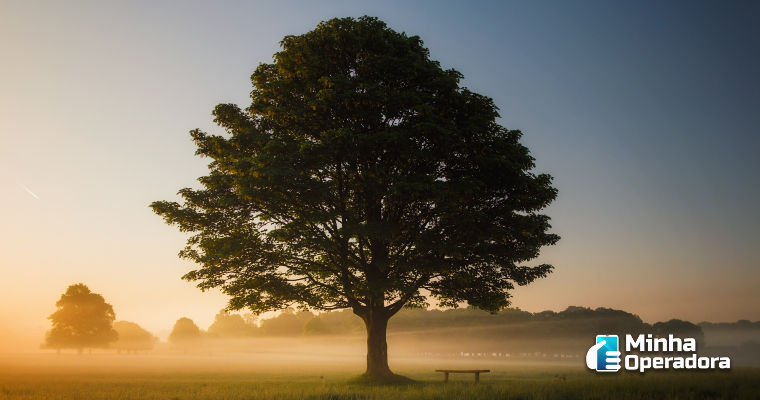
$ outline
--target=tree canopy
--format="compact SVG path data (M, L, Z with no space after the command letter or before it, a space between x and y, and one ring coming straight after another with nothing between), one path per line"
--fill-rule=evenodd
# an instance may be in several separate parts
M314 318L314 314L307 311L301 311L299 312L293 309L286 309L275 318L265 319L261 321L261 330L264 335L281 336L299 335L303 334L303 327L306 323Z
M256 326L246 321L241 315L229 313L225 310L222 310L215 316L215 320L208 329L208 333L214 336L222 338L235 338L251 336L256 333Z
M158 340L158 338L148 331L146 330L136 323L127 321L118 321L113 324L114 331L115 329L118 334L118 340L114 346L120 351L124 350L128 352L134 352L152 349Z
M219 104L213 111L215 122L227 132L223 136L191 131L199 155L210 159L209 174L200 178L202 189L181 189L182 203L161 200L152 204L154 211L184 231L193 233L181 255L200 266L184 276L202 289L219 288L230 297L230 309L249 308L256 313L299 306L305 309L328 310L349 308L364 320L368 334L368 375L389 377L385 339L387 320L405 306L424 306L430 298L442 306L457 306L462 302L493 312L509 306L510 290L547 275L553 268L547 264L531 266L524 264L538 256L540 247L556 243L558 236L550 232L549 217L539 212L557 197L549 175L532 172L535 160L520 142L521 132L497 124L498 110L491 99L460 86L462 74L431 59L420 38L396 32L374 17L332 19L321 23L312 32L284 38L272 64L261 63L252 75L251 105L244 109L232 104Z
M191 319L184 317L177 319L168 340L175 345L188 345L198 341L201 337L201 330Z
M66 291L56 303L57 311L48 316L52 323L52 329L47 332L45 346L54 349L73 348L81 351L86 348L104 348L118 339L118 333L112 328L115 315L112 305L107 303L102 295L92 292L85 284L79 283L68 287Z

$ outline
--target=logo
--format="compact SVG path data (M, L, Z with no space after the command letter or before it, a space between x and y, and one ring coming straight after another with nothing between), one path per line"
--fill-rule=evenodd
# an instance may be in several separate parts
M683 338L670 334L665 337L656 336L652 334L639 334L635 338L629 334L625 334L625 362L621 366L621 355L618 335L597 335L595 344L590 347L586 355L586 364L588 368L600 372L616 372L622 369L643 373L648 370L685 369L707 370L712 369L731 369L731 361L729 357L707 357L698 355L696 347L697 343L696 338Z
M621 368L621 363L619 347L619 339L617 335L596 335L596 344L589 349L586 355L586 364L589 369L593 369L599 372L618 372Z

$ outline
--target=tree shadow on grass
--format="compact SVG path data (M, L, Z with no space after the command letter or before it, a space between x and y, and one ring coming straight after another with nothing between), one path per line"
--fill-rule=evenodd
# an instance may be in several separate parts
M422 385L426 382L417 381L402 375L395 374L379 377L371 377L363 374L349 380L346 382L352 385L373 386L417 385Z

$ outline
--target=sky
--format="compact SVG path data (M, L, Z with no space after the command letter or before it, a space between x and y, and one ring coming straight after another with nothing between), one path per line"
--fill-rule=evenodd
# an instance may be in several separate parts
M376 15L394 29L421 37L434 59L463 73L465 87L493 98L501 110L500 124L524 132L523 142L536 158L537 171L553 174L560 196L547 211L562 241L544 251L538 262L551 262L557 269L547 278L515 291L513 305L529 311L561 310L571 305L625 309L650 322L679 318L694 321L760 320L760 234L760 156L760 2L667 2L553 1L531 2L330 2L14 1L0 0L0 333L40 344L55 302L68 285L82 281L113 304L118 318L132 321L163 335L178 317L188 316L205 329L227 300L220 292L203 292L179 278L194 266L176 256L187 238L148 209L153 200L178 199L176 192L205 173L205 161L196 157L188 131L195 128L217 133L210 112L219 102L249 105L250 75L259 63L270 62L284 35L306 33L323 20L336 17Z

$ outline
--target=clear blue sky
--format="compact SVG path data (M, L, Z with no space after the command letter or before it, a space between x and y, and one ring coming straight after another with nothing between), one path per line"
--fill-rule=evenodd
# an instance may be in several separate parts
M175 198L177 189L191 185L204 171L204 161L196 158L187 131L195 127L213 131L210 110L220 101L247 105L251 73L259 62L269 62L282 36L310 31L319 21L335 17L373 15L385 20L393 29L421 36L435 60L464 74L467 87L494 98L506 126L522 130L540 171L554 174L561 195L548 211L562 240L540 259L557 265L551 277L515 292L515 305L529 310L562 309L569 305L621 307L651 321L679 317L692 320L760 319L760 258L756 251L760 244L760 179L760 2L620 2L616 1L470 2L166 2L0 1L0 263L0 319L19 318L18 299L31 298L21 328L44 330L54 302L67 285L81 280L113 302L119 318L134 320L155 331L168 328L178 316L191 316L205 328L225 301L221 294L203 293L178 278L192 267L175 257L185 237L153 215L147 205L154 200Z

